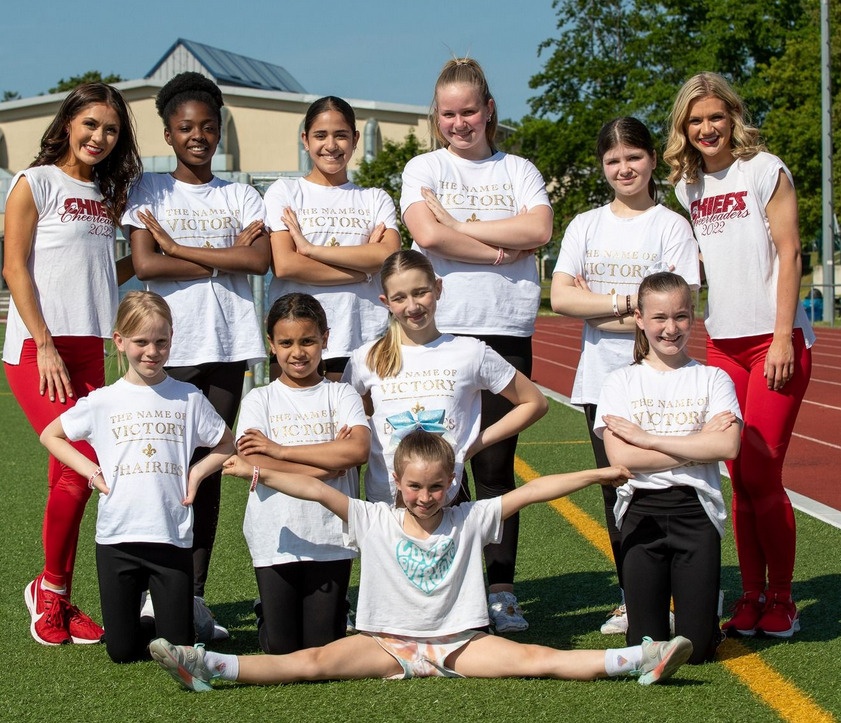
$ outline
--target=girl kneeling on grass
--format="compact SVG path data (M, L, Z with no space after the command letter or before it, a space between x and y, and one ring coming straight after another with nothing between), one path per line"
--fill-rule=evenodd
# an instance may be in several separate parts
M370 447L370 433L360 396L348 385L324 378L322 353L328 342L328 321L322 305L310 294L289 293L273 302L266 323L270 346L282 373L271 384L254 389L243 399L238 418L237 447L248 463L287 472L316 476L350 497L359 497L357 466L366 463ZM248 499L243 529L253 561L260 597L258 606L258 638L262 652L280 654L326 644L345 635L347 606L346 598L355 550L344 544L340 520L317 503L293 498L262 485Z
M667 643L644 640L642 644L620 650L560 650L538 645L527 645L476 630L490 623L483 592L482 549L487 543L499 540L504 520L529 504L552 500L593 484L622 484L631 475L623 466L544 477L498 497L447 507L444 502L454 474L455 453L442 437L417 429L402 439L395 454L395 480L402 507L351 498L315 478L254 468L236 456L225 462L225 472L259 482L292 496L317 501L343 520L349 542L359 547L362 561L356 626L362 634L287 655L238 657L205 651L202 647L177 646L161 638L150 643L151 656L180 684L195 691L208 691L215 677L252 685L340 679L438 677L542 677L583 680L622 675L636 675L644 686L668 678L692 653L692 643L680 636Z
M125 376L112 385L93 391L47 426L39 438L52 455L87 479L89 487L100 491L96 530L96 557L107 651L113 662L129 662L144 657L149 639L164 632L185 643L194 641L193 615L192 504L201 479L221 468L223 462L234 451L233 434L196 386L169 378L164 369L172 342L172 319L167 303L156 293L136 291L128 293L119 306L113 337L117 349L129 362ZM152 630L140 623L141 595L149 589L160 613ZM101 467L70 445L80 439L90 443L100 461ZM198 446L214 448L191 468L189 460Z
M627 644L640 643L644 635L666 637L669 632L669 602L674 599L676 632L691 639L694 651L690 664L712 660L719 642L718 594L720 582L720 542L726 514L721 492L718 462L738 455L741 426L740 411L732 381L722 370L695 362L685 353L693 320L691 291L683 277L664 271L645 278L640 285L635 320L637 328L633 364L612 373L605 382L599 399L595 432L603 437L610 462L631 468L635 477L618 490L614 513L621 532L621 555L629 624L626 636Z

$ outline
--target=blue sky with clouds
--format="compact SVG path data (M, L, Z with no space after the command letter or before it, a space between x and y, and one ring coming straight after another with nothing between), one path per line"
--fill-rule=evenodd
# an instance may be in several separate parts
M56 0L32 0L7 7L2 14L3 40L0 44L0 91L17 91L25 97L44 92L59 80L94 69L132 79L143 77L179 36L284 66L310 93L371 100L427 105L439 70L449 56L469 54L485 67L502 118L519 119L528 112L528 99L535 94L527 82L541 68L545 57L538 57L538 44L557 33L551 0L457 2L390 0L210 0L176 3L169 0L136 0L131 3L69 3Z

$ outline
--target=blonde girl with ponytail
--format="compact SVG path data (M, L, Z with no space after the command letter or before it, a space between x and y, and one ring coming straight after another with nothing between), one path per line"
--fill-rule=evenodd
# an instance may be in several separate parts
M455 447L456 474L447 499L454 498L460 485L465 461L485 447L518 433L544 415L548 404L535 385L483 342L473 338L440 333L435 322L437 304L442 292L442 280L437 278L427 257L414 250L401 250L386 258L381 271L382 294L379 298L389 311L388 330L381 339L363 346L353 352L343 378L366 398L371 415L372 431L371 453L364 481L366 498L370 501L396 502L393 459L397 443L412 430L420 428L440 434ZM481 391L486 389L503 396L513 405L511 410L495 423L480 431Z

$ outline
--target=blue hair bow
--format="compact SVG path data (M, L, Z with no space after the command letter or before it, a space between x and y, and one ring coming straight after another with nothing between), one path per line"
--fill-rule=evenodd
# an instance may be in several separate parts
M421 410L416 414L408 410L386 418L393 429L390 441L390 451L395 450L400 441L413 431L420 429L430 433L440 435L450 442L450 436L443 423L445 416L445 410L440 409L436 410Z

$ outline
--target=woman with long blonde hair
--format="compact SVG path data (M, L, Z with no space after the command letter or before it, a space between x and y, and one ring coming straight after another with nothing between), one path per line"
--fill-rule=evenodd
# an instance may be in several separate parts
M733 485L733 524L744 591L724 629L732 634L753 635L757 632L776 637L790 638L800 627L797 610L791 596L796 543L794 514L781 477L785 455L811 372L811 346L815 338L799 299L801 253L796 196L791 173L780 159L766 151L757 129L749 126L743 102L722 75L703 72L689 79L679 91L671 113L669 141L664 155L679 201L688 210L699 243L709 289L705 323L709 334L707 362L726 371L734 382L744 421L740 454L728 466Z

